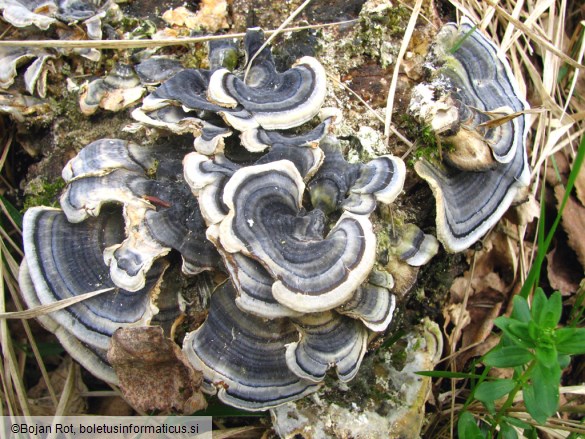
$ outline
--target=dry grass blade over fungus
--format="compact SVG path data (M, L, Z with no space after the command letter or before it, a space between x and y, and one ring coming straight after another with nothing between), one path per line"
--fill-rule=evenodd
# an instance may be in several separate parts
M217 437L275 437L576 438L584 435L585 237L582 226L585 207L585 64L585 13L578 3L565 1L387 0L261 2L206 0L194 6L171 1L167 11L154 11L148 2L48 2L39 10L31 0L0 1L0 246L2 279L0 309L2 415L119 415L152 413L213 415Z

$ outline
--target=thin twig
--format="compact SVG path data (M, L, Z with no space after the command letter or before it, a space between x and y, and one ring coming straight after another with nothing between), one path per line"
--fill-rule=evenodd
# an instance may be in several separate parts
M391 130L392 115L395 95L401 62L404 57L414 30L422 5L423 0L417 0L407 25L401 46L395 63L387 100L384 129L384 133L386 140L386 146L389 146L389 138Z
M217 35L212 35L197 37L175 38L156 40L85 40L81 41L61 40L12 40L0 41L0 47L22 47L45 48L81 48L114 49L121 50L126 49L164 47L169 46L186 45L211 41L238 38L243 38L246 33L233 33L235 34ZM331 23L300 26L283 29L280 31L287 32L291 32L309 29L316 29L336 26L353 23L358 21L354 19ZM266 30L265 34L270 35L278 31L274 30Z

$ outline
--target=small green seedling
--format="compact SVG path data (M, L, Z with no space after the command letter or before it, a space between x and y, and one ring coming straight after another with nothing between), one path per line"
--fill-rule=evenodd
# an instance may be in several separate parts
M556 292L548 298L541 288L537 288L534 295L531 308L526 299L520 296L514 298L512 316L495 318L494 324L502 330L503 334L498 345L485 355L482 361L489 368L512 368L514 372L511 379L481 380L472 393L466 407L474 399L480 401L486 408L490 415L485 419L492 427L487 431L481 430L469 412L465 412L459 417L458 431L466 434L460 437L472 437L483 438L490 437L517 438L517 433L513 427L521 427L528 438L536 435L534 428L528 424L508 415L508 410L512 405L517 394L522 391L524 403L527 411L536 422L542 424L557 411L559 403L559 388L562 369L568 366L571 355L585 354L585 328L559 327L562 311L562 300L560 292ZM503 397L507 398L497 411L495 403Z

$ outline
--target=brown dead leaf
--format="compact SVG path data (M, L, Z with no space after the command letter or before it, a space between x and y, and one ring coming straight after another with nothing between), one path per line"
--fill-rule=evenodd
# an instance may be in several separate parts
M111 345L107 356L118 376L121 390L129 403L139 411L148 412L155 410L165 413L176 412L190 414L207 406L206 402L199 389L202 382L202 374L193 368L179 347L172 340L165 338L160 327L119 328L113 335Z
M494 325L493 320L499 316L505 296L503 293L489 287L486 287L480 294L476 294L469 299L467 307L472 324L463 332L461 342L462 346L467 348L473 346L473 348L468 349L461 355L457 358L458 370L462 370L468 359L477 356L482 356L485 352L486 342L492 333Z
M109 396L105 397L95 398L95 402L93 405L93 409L92 413L102 416L131 416L135 414L134 410L122 397L118 396Z
M73 390L70 395L65 413L68 415L82 415L87 413L87 400L80 395L88 390L82 379L80 369L77 364L72 364L72 358L68 356L59 364L57 369L49 373L49 379L58 399L64 388L71 367L75 367ZM28 395L31 415L38 416L51 416L55 414L55 406L49 395L45 381L41 378L39 382L28 391Z
M568 237L569 246L574 250L581 267L585 269L585 207L578 202L572 195L568 200L562 215L562 225ZM555 197L557 201L557 208L561 203L566 191L560 184L555 187Z
M451 302L443 312L446 317L455 327L452 333L448 335L452 347L459 345L458 350L465 353L457 358L457 368L462 367L468 359L485 351L485 343L493 329L493 321L500 313L502 305L509 300L515 281L515 274L518 264L517 245L503 232L493 232L484 242L484 247L480 251L468 253L468 261L470 268L463 276L455 279L450 289L451 297ZM466 302L465 311L461 309ZM461 317L465 321L458 321Z
M504 217L515 225L526 225L533 222L540 214L540 205L531 192L529 187L520 189L516 197L517 200L506 213Z
M567 248L566 243L558 243L547 255L547 277L552 288L560 292L564 295L569 295L577 290L583 273L578 264L574 259L575 255L571 250Z

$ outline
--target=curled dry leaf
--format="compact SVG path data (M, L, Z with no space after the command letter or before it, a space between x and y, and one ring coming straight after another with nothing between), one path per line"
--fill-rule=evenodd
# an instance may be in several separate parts
M157 410L166 413L174 411L186 414L190 414L205 408L207 404L199 389L202 379L201 373L193 368L180 349L172 340L165 338L161 327L135 327L119 329L114 333L108 355L108 359L119 378L120 386L125 398L137 410L147 412Z
M579 269L579 265L574 259L574 254L568 247L565 240L561 242L557 242L555 246L547 255L547 277L550 284L553 289L559 291L564 295L569 295L577 290L582 276L582 270Z
M585 268L585 237L583 234L583 230L585 230L585 207L581 204L572 196L570 196L562 214L562 225L568 237L569 246L575 251L578 260L581 266ZM555 196L558 206L561 204L565 191L561 185L557 185L555 188Z
M502 305L511 293L516 269L518 264L515 245L506 234L499 232L494 232L484 242L484 248L474 255L475 260L469 259L468 263L474 268L465 272L463 276L455 279L450 290L451 296L451 304L443 311L447 318L452 320L454 325L458 325L458 319L464 318L458 331L454 332L451 340L453 344L459 344L462 350L468 349L464 355L458 359L458 363L462 365L469 358L485 350L485 344L493 328L493 319L498 315ZM467 294L467 300L466 309L462 311L461 307Z

